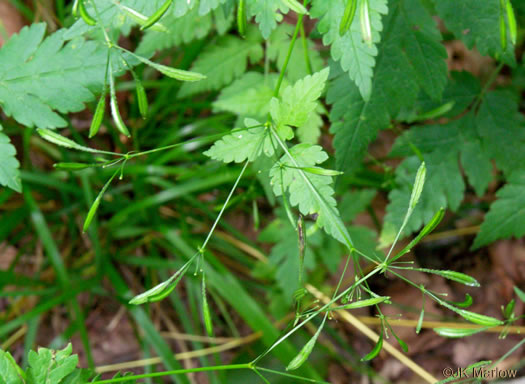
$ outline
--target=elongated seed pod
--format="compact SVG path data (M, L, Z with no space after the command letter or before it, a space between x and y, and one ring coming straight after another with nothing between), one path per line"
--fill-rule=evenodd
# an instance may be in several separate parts
M106 94L105 90L101 96L100 96L91 124L89 132L89 138L91 138L95 136L98 132L105 114L106 104Z
M505 21L505 17L502 12L501 14L500 12L499 22L500 32L500 41L502 48L503 51L505 51L507 47L507 27Z
M113 77L113 72L112 67L110 61L109 68L110 98L111 115L115 124L117 128L120 132L128 137L130 136L129 130L127 128L121 116L118 106L117 97L116 99L115 81Z
M363 40L368 44L372 44L372 35L370 18L369 11L369 7L368 0L361 0L360 13L360 18L361 32Z
M72 11L72 13L74 17L78 17L79 15L79 1L81 0L75 0L73 4Z
M76 163L71 162L67 163L58 163L54 164L54 168L64 170L72 170L72 171L76 170L80 170L88 168L97 166L97 164L80 163Z
M160 20L160 19L166 12L170 6L173 1L174 0L166 0L158 10L146 20L140 29L142 30L147 29Z
M340 36L344 36L345 33L349 30L354 19L357 7L357 0L347 0L347 2L343 16L341 21L339 33L340 33Z
M511 0L506 0L506 5L505 5L508 23L509 25L509 29L511 41L513 45L515 45L517 41L517 23L513 7L510 1Z
M237 11L237 25L240 36L244 38L246 36L247 20L246 11L245 0L239 0L239 3Z
M379 338L377 342L371 351L365 356L360 360L362 361L368 361L373 359L378 355L382 348L383 344L383 342L384 332L382 328L381 331Z
M207 332L208 336L212 337L213 335L213 323L212 323L210 311L208 302L207 298L206 289L205 275L203 272L202 279L202 293L203 315L206 332Z
M78 3L78 11L81 17L84 21L87 24L91 26L95 26L98 22L88 13L83 0L79 0Z
M135 78L136 90L137 98L139 109L139 111L143 119L146 119L148 114L148 101L146 92L144 87L141 81L136 76Z

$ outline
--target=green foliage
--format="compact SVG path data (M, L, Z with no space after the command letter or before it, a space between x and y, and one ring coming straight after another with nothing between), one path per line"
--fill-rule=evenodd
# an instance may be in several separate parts
M2 132L3 128L0 123L0 184L8 187L18 192L21 192L22 186L20 179L19 168L20 164L16 157L16 148L11 143L9 137Z
M376 62L375 57L378 53L377 47L383 27L381 17L388 13L387 0L373 0L369 1L372 32L372 45L365 42L362 37L359 18L354 18L349 31L342 36L339 32L339 25L344 13L345 1L341 0L327 1L317 0L313 2L312 16L320 18L318 29L323 35L323 44L331 46L331 54L334 60L341 62L341 66L358 87L363 98L368 101L371 96L373 71Z
M391 119L397 116L402 109L412 106L422 90L433 99L439 99L445 87L447 79L446 54L444 47L440 44L441 36L432 17L418 0L402 0L389 2L389 11L383 20L384 30L378 50L370 97L364 101L358 88L346 79L345 75L337 76L328 91L327 100L333 107L330 118L332 122L331 131L335 136L334 144L338 169L354 173L358 168L369 144L375 139L379 131L388 127Z
M37 352L30 351L28 357L28 367L25 373L22 371L8 352L0 351L0 382L3 384L86 384L91 375L89 371L77 368L78 362L78 355L72 355L72 346L70 343L65 349L56 351L45 348L39 348Z
M283 155L279 162L274 165L270 171L271 182L275 196L282 196L284 192L288 192L291 206L296 206L303 215L318 214L317 224L331 235L337 232L332 221L332 215L337 212L336 205L336 201L333 196L334 192L332 185L332 177L328 176L314 175L308 175L308 182L302 171L297 167L310 167L315 166L324 162L328 159L328 155L324 152L320 146L312 145L306 144L299 144L291 148L289 152L291 156ZM318 197L322 197L322 202Z
M292 86L289 86L282 91L281 100L273 98L270 103L270 113L278 132L282 138L289 140L293 138L294 134L291 127L304 127L312 118L316 111L317 105L316 101L320 96L325 87L329 72L328 68L298 81Z
M39 23L22 29L19 34L10 39L0 50L0 101L4 113L16 119L19 123L29 127L50 128L64 127L68 122L57 113L79 112L85 108L85 103L94 99L93 92L100 91L106 66L107 50L94 43L76 39L67 43L64 38L64 30L59 31L44 40L45 24Z
M489 244L499 239L506 238L513 236L519 238L525 234L525 201L524 197L525 187L525 170L518 170L509 177L508 183L498 191L496 195L498 199L492 204L488 213L474 242L473 247L476 248Z
M474 250L500 239L525 236L525 121L522 114L523 64L514 57L524 40L514 21L523 19L525 8L516 3L516 20L508 1L396 0L245 0L79 0L70 19L64 7L57 6L57 21L65 27L46 36L46 24L32 24L10 39L0 51L0 107L7 118L0 128L0 185L21 192L23 175L26 206L7 212L0 229L0 243L14 239L16 249L25 249L41 242L65 292L57 297L37 292L42 301L26 315L0 326L0 336L66 301L75 311L67 336L78 331L91 366L90 345L76 294L86 291L99 299L101 277L109 281L137 327L136 335L146 351L152 345L170 372L146 374L142 377L176 375L175 382L189 383L177 360L141 306L169 299L177 314L190 314L180 321L185 333L236 333L239 320L263 335L252 350L263 351L253 362L212 367L207 356L199 356L204 369L222 371L209 382L230 382L223 371L244 370L262 378L264 356L271 354L317 383L323 372L307 362L323 329L331 326L329 311L392 304L369 280L386 274L406 280L417 290L454 314L485 329L514 322L513 303L503 310L504 321L465 310L473 301L469 293L463 302L449 302L401 273L414 270L473 287L480 285L473 277L446 268L419 268L402 259L436 228L451 229L459 218L478 224L483 216L469 212L487 212L472 246ZM90 373L76 368L78 360L69 347L60 352L43 348L29 354L25 373L8 353L0 351L0 384L87 384ZM447 49L455 39L489 57L486 71L454 72L447 64ZM95 263L76 262L70 271L60 253L71 245L54 242L68 238ZM311 294L336 272L343 270L327 305L315 301ZM363 361L378 357L391 326L380 311L381 335ZM130 289L115 263L140 267ZM296 314L283 335L267 315L266 306L275 318ZM309 341L299 330L317 317L320 327ZM475 333L446 328L435 329L442 336L461 337ZM40 262L33 281L36 288L55 286L41 280ZM394 247L401 238L419 232L400 252ZM27 345L33 345L39 321L28 330ZM90 125L83 112L87 104L96 110ZM43 202L61 211L42 213L38 205ZM98 289L77 289L93 277ZM78 223L84 221L85 241L78 241ZM0 197L1 206L14 194L3 190ZM34 224L36 234L19 224L26 220ZM16 153L23 153L23 173ZM194 349L202 349L200 342L189 341ZM359 225L369 218L375 227ZM7 284L17 284L6 271ZM230 265L244 274L229 273ZM422 328L424 304L417 329ZM394 334L403 350L408 346ZM391 245L386 257L381 248Z
M289 10L288 9L282 0L248 0L249 10L249 16L255 16L255 20L259 25L263 38L268 39L271 33L277 26L277 22L282 20L282 15L278 11L285 13Z
M436 10L449 30L454 33L457 38L465 42L468 48L476 47L481 54L501 58L508 64L513 65L515 61L512 45L509 38L509 43L506 48L502 46L500 36L500 18L505 16L505 10L500 8L500 0L489 0L480 2L475 0L466 0L459 3L453 0L434 0Z
M211 44L205 49L192 66L192 71L198 72L208 76L206 80L193 84L184 84L180 90L178 96L180 98L200 92L212 90L217 90L224 86L229 84L235 79L241 76L245 72L249 62L254 63L262 58L263 52L257 32L250 29L247 34L247 39L242 39L229 35L221 37L215 42Z

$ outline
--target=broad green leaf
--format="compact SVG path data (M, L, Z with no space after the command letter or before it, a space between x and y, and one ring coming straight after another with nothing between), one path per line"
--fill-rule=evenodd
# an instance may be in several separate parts
M381 17L389 11L386 0L370 0L369 5L369 14L371 18L371 26L372 32L371 43L365 42L361 33L359 17L355 17L348 32L341 36L340 31L340 22L343 17L345 9L345 0L326 1L322 0L315 0L311 10L312 16L321 19L318 28L323 35L323 44L331 46L331 52L333 60L340 61L341 66L358 87L363 98L369 101L372 91L372 84L373 70L376 62L375 57L378 53L377 44L380 40L383 27Z
M0 384L25 384L21 376L21 371L12 357L9 352L7 352L0 350Z
M523 116L519 111L518 100L514 94L508 91L499 90L488 93L481 104L475 122L476 128L479 135L482 139L482 143L486 153L496 162L497 167L506 173L509 174L518 169L522 168L525 163L525 151L521 150L525 142L525 131L523 127L525 120Z
M3 128L0 123L0 185L8 187L18 192L22 192L22 187L19 170L20 164L16 157L16 148L11 143L9 137L2 132Z
M239 163L246 161L246 160L253 161L263 154L267 156L273 156L274 149L270 139L270 134L269 130L266 126L262 126L258 121L250 119L246 119L245 123L247 130L239 130L231 134L227 135L216 141L212 147L207 151L204 154L215 160L222 161L226 163L234 162Z
M217 90L231 82L245 73L249 62L254 63L260 60L263 56L263 52L260 42L260 38L253 29L249 29L245 40L234 36L228 35L220 37L214 42L209 45L200 53L191 70L205 75L208 79L195 83L182 85L177 97L184 97L206 91Z
M479 232L474 241L473 248L476 249L480 247L491 243L499 239L514 237L518 238L522 237L525 233L525 171L518 170L510 176L507 184L500 189L496 194L497 200L490 206L490 210L486 215Z
M449 328L442 327L438 328L433 329L438 335L450 338L461 338L470 336L484 331L488 328L484 327L480 328Z
M419 160L413 153L412 146L417 148L421 152L427 166L427 186L421 196L421 202L414 212L406 227L404 235L417 230L424 224L429 223L436 212L443 208L449 208L454 211L458 208L464 196L465 184L462 171L459 166L459 160L470 182L481 196L493 178L491 156L476 129L475 123L476 119L472 112L457 120L451 121L443 125L434 125L416 126L406 132L397 139L392 149L391 156L408 156L396 170L396 183L398 187L392 190L389 195L389 203L383 231L381 235L382 243L389 244L401 224L400 216L407 206L409 198L409 183L415 172L415 168ZM511 132L502 132L506 137L505 141L510 139Z
M500 39L500 16L505 17L505 9L500 8L500 0L487 0L483 1L471 0L461 0L461 2L453 0L434 0L435 8L448 29L466 44L469 49L475 46L482 55L489 55L503 59L508 64L515 64L515 60L513 52L513 46L509 37L509 42L506 48L502 47Z
M331 132L335 134L334 143L336 154L337 168L346 172L353 172L359 168L363 157L369 145L375 138L379 130L387 128L392 118L396 117L402 109L412 107L422 90L433 99L439 100L447 82L446 52L441 43L441 35L434 20L418 0L393 0L388 3L388 13L383 19L384 29L378 49L370 97L364 101L358 88L347 79L345 74L338 75L336 70L332 71L334 79L328 92L327 101L333 105L330 118L332 122ZM338 35L338 21L333 26L333 36ZM324 7L333 2L317 1ZM353 51L345 51L350 55L355 58Z
M66 127L67 123L58 113L79 112L85 108L85 103L94 100L93 91L99 91L103 84L107 58L107 48L93 41L87 42L80 38L66 43L63 29L44 39L46 26L43 22L22 28L18 35L14 35L0 50L0 105L5 114L12 117L21 124L29 127L48 128Z

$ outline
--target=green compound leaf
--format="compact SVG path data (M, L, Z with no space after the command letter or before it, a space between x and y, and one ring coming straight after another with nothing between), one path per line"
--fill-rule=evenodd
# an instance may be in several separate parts
M20 164L16 157L16 148L11 143L9 137L2 132L3 128L0 123L0 185L9 187L10 188L17 192L22 192L22 187L19 170Z
M380 40L383 27L381 17L388 12L387 0L370 0L369 5L369 14L371 19L372 39L370 43L363 41L359 18L354 18L349 31L341 37L340 30L340 24L345 12L345 0L326 1L322 0L315 0L311 12L313 17L321 18L318 28L323 35L323 44L331 46L331 52L333 60L340 61L341 66L358 87L363 98L368 101L372 93L372 84L373 70L376 62L375 58L378 53L377 44Z
M522 149L525 144L525 131L523 127L525 120L523 116L519 111L518 101L514 94L508 91L502 90L499 90L488 93L485 97L479 108L475 121L475 125L485 151L489 157L495 160L497 167L507 174L511 173L518 169L522 169L525 162L525 153Z
M491 243L499 239L514 237L519 238L525 234L525 170L518 170L510 176L507 184L496 193L497 199L491 206L487 214L479 232L474 241L473 248L476 249L480 247Z
M404 109L412 108L422 90L432 99L440 99L447 82L446 51L441 43L441 35L428 11L416 0L390 1L388 14L383 19L384 29L378 49L375 68L371 86L372 91L368 100L364 100L358 87L343 72L331 71L334 79L328 91L327 102L333 105L330 118L332 122L331 132L335 134L334 145L336 152L337 168L346 172L353 172L357 170L369 145L376 137L379 130L388 128L390 121ZM338 22L334 24L333 36L338 35ZM333 2L317 1L325 7Z
M219 38L204 49L192 66L191 70L205 75L207 79L196 83L188 84L183 84L178 94L180 98L206 91L217 90L243 75L246 71L249 62L254 63L260 60L263 56L263 52L260 42L260 38L257 32L250 28L249 29L245 40L234 36L228 35Z
M292 147L289 151L296 164L286 155L281 158L279 163L275 164L270 171L271 182L275 196L281 196L283 190L288 191L290 204L297 207L303 215L318 214L317 223L319 226L324 228L327 233L341 240L341 235L334 226L336 226L331 219L333 214L339 215L336 206L336 202L333 196L334 192L332 185L332 177L310 174L307 175L313 187L323 199L323 205L308 185L301 174L301 170L293 167L313 167L327 160L328 156L320 146L303 143ZM283 168L278 164L283 164Z
M294 134L290 127L302 127L307 123L317 106L317 101L325 87L329 72L329 68L323 70L298 81L292 86L286 87L282 93L281 100L273 98L270 105L270 113L274 122L277 131L281 137L288 140L293 138Z
M65 30L61 30L44 39L46 26L43 22L22 28L18 35L14 35L0 50L0 106L5 114L12 117L21 124L29 127L48 128L66 127L67 123L58 113L79 112L85 108L85 103L94 100L93 90L98 90L102 88L107 58L107 49L95 42L89 42L79 39L66 43L64 38Z
M222 161L226 163L234 162L239 163L243 162L247 160L252 161L256 160L263 153L267 156L271 156L275 153L271 142L268 128L264 126L257 121L252 119L246 119L245 123L247 130L238 130L231 134L227 135L215 142L213 146L207 151L204 154L215 160Z
M509 36L507 45L503 48L500 38L500 18L505 16L506 10L500 7L500 0L487 0L483 1L471 0L463 0L460 2L453 0L434 0L436 10L439 16L443 19L446 26L457 38L462 40L466 44L468 48L476 47L481 54L500 58L506 63L510 65L516 64L513 52L514 48Z

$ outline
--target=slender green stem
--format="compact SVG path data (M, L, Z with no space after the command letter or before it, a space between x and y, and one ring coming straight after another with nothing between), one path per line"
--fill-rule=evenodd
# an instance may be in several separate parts
M264 126L264 123L259 125L244 128L240 128L232 130L227 132L211 135L204 136L196 138L182 142L170 145L149 150L136 153L130 153L129 158L139 157L167 150L173 149L189 144L197 142L220 138L226 135L237 133Z
M295 375L278 371L266 368L261 367L257 367L258 370L271 373L285 377L291 378L307 382L316 383L326 384L330 384L329 382L316 380Z
M320 313L325 311L328 308L334 303L347 294L352 289L367 280L374 275L380 272L381 268L377 267L353 284L317 310L310 315L304 320L295 326L281 337L268 349L263 353L256 358L252 363L254 365L261 359L269 353L290 336L303 326L310 321Z
M303 47L305 63L307 71L309 75L313 74L313 70L310 58L308 52L308 43L305 31L304 24L305 23L301 23L300 30L302 43ZM308 0L304 0L303 5L306 7L309 1Z
M260 377L262 381L266 384L271 384L258 370L254 368L253 370L256 374L256 375Z
M213 225L201 247L201 251L205 249L216 227L228 205L229 202L239 183L249 164L249 161L246 161L239 175L230 192Z
M193 368L189 369L183 369L160 372L150 373L124 377L113 379L102 380L93 382L93 384L104 384L124 382L132 381L142 379L162 377L174 375L178 375L190 373L201 372L217 371L238 370L244 369L251 370L253 369L252 365L248 364L234 364L230 365L216 366Z
M472 107L472 110L476 110L483 99L484 96L488 91L497 77L500 72L503 68L504 67L504 63L500 63L493 71L484 86L482 90L476 99Z
M301 26L303 21L304 15L299 15L295 30L291 41L289 47L285 61L281 70L277 85L274 92L274 97L278 97L279 95L280 88L282 84L286 71L288 65L293 51L296 40L301 29Z

